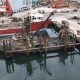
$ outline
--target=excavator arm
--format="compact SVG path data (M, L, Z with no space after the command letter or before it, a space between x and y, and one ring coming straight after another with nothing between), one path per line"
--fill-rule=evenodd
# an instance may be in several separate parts
M51 12L51 13L44 22L41 26L40 29L36 30L36 31L33 36L33 38L35 34L39 32L39 30L45 28L45 24L49 21L49 19L53 14L54 16L54 12ZM47 27L48 27L48 26L47 25Z

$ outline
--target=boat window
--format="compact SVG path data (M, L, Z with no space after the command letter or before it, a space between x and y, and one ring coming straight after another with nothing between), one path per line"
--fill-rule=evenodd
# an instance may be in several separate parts
M32 17L32 20L36 20L36 17Z
M38 19L41 19L41 17L38 17Z
M31 17L34 18L34 16Z

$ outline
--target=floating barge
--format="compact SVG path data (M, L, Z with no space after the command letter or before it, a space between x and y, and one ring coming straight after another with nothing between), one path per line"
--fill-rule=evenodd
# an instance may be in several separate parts
M60 42L59 37L59 35L55 34L53 38L53 36L49 36L49 32L48 34L46 30L42 31L38 32L40 33L36 33L36 35L32 38L34 39L30 38L32 36L26 36L28 37L22 36L25 34L19 33L14 36L16 36L16 40L15 41L12 37L6 38L3 40L2 38L2 46L0 46L0 51L4 53L6 57L11 57L13 55L20 54L24 54L24 53L28 55L31 53L44 53L45 51L45 53L56 50L63 50L67 51L65 50L75 49L75 46L80 46L80 42L75 42L71 40L71 42L68 38L68 36L66 36L64 40ZM39 36L42 34L44 36ZM50 30L52 29L47 29ZM65 39L65 43L64 41Z
M60 50L60 49L64 50L71 49L75 49L75 46L79 46L80 44L80 42L78 42L76 41L74 36L72 32L71 34L68 29L65 27L64 26L64 30L63 28L61 35L60 33L56 33L56 31L54 31L54 28L50 28L49 30L53 31L54 34L50 34L49 36L49 34L47 30L49 29L45 30L44 29L44 28L48 28L49 27L44 27L48 20L52 14L52 12L44 22L44 24L40 24L40 28L38 27L39 28L34 34L34 30L33 32L30 32L30 24L29 26L30 22L31 21L25 21L26 24L24 25L25 27L24 26L24 31L15 31L19 33L14 34L14 36L12 37L8 37L4 39L0 40L1 45L0 46L0 51L4 52L4 54L8 57L9 57L14 54L23 53L27 53L25 54L40 52L40 53L45 52L56 50ZM50 36L50 35L54 35L55 33L55 36ZM16 30L19 30L19 26L18 29ZM11 30L13 31L15 30ZM11 32L13 33L15 32Z

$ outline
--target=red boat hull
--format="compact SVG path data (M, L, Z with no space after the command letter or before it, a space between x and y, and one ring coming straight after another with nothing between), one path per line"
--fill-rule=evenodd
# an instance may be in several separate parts
M47 28L49 26L50 22L50 20L48 20L48 22L47 20L45 24L45 21L37 22L32 22L30 25L30 31L34 31L38 30L42 28Z
M32 22L30 25L30 31L34 31L38 30L42 28L47 28L50 23L50 21L47 21L45 25L45 21L41 21L43 22ZM1 29L0 32L0 34L9 34L21 32L25 31L26 30L22 27L23 28L15 28L14 26L14 29L3 29L5 30Z
M0 30L0 34L10 34L14 33L23 32L24 30L24 28L20 28L18 29L10 29Z

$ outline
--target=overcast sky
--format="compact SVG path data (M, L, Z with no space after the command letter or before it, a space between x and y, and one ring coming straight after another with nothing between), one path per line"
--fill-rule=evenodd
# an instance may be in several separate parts
M17 11L17 9L19 9L23 7L24 6L26 6L26 2L29 2L27 1L32 2L29 0L9 0L10 3L13 10ZM37 0L32 0L35 1L39 1Z
M28 1L28 0L9 0L10 3L13 10L17 11L17 9L20 9L21 7L26 6L25 2L26 3L26 1ZM80 0L74 0L74 1L77 1L80 2ZM38 1L38 0L33 0L33 1ZM30 0L29 0L30 1Z

